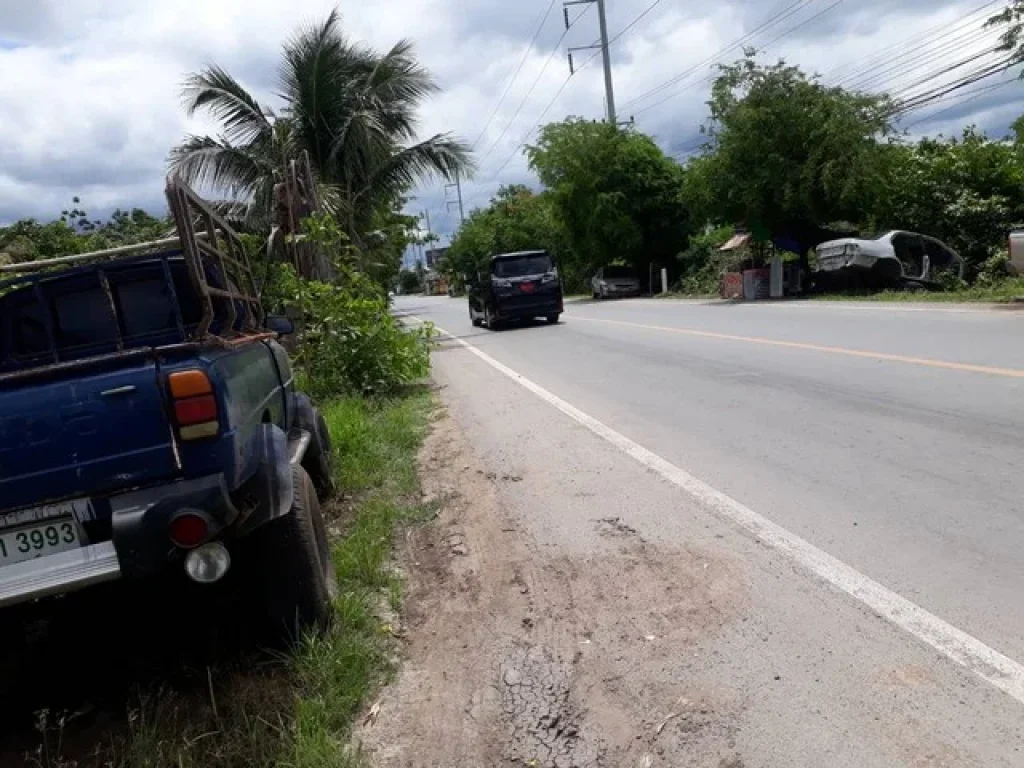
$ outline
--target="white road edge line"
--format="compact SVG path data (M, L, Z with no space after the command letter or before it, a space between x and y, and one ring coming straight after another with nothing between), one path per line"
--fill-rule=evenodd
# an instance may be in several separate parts
M1024 704L1024 666L889 589L697 478L585 413L472 345L435 325L436 330L450 341L455 342L492 367L690 495L719 516L745 529L762 542L772 547L826 582L853 597L890 622L932 647L1018 701ZM407 313L408 318L424 324L420 318Z

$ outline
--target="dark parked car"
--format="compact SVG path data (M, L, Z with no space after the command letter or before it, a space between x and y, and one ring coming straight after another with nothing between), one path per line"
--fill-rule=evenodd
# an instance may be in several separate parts
M617 297L639 296L641 292L641 285L639 277L634 269L624 266L607 266L600 269L592 279L591 283L593 298L598 299Z
M484 325L493 330L507 321L543 317L550 323L557 323L563 308L563 294L557 271L549 254L544 251L526 251L493 256L485 273L467 276L469 315L474 326Z

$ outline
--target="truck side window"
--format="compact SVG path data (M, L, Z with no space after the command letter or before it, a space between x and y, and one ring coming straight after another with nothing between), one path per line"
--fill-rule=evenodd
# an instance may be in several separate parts
M63 350L112 342L116 340L118 333L117 324L107 296L98 284L52 297L55 311L57 346Z

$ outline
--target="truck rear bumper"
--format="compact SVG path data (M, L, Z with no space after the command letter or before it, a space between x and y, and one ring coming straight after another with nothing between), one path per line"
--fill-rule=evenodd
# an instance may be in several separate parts
M112 542L104 542L0 568L0 607L11 605L55 594L68 592L121 577L121 568L116 551Z

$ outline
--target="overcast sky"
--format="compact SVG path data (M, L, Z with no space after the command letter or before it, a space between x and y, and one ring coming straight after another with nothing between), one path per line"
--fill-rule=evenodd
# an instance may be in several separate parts
M25 216L52 219L77 195L90 215L104 215L115 207L139 206L161 213L164 165L168 149L188 131L209 131L213 125L186 120L179 103L183 75L213 61L227 68L264 102L275 105L275 70L281 43L300 22L319 19L337 5L350 35L382 49L407 36L444 91L422 109L422 135L450 131L474 144L480 169L463 187L465 210L485 203L501 183L536 183L518 149L547 107L546 122L573 114L600 119L605 95L599 56L567 81L566 47L591 45L599 37L595 8L574 4L569 18L580 16L565 36L561 0L556 0L541 27L550 0L479 0L465 4L442 0L382 0L358 3L317 0L0 0L0 224ZM713 62L738 58L737 40L762 49L767 61L782 57L833 82L899 91L991 44L997 32L981 30L981 21L1003 3L968 0L662 0L610 46L620 119L635 115L637 128L654 136L668 153L681 156L697 148ZM912 134L954 133L971 122L1000 137L1024 110L1024 83L1015 83L945 101L903 119ZM456 226L457 210L446 205L440 181L418 188L409 209L429 212L433 231L446 235ZM609 33L614 39L654 0L607 0ZM894 55L920 44L928 34L945 35L902 62L890 63ZM642 99L643 94L688 71L686 79ZM575 53L577 67L591 57L588 50ZM973 87L1001 84L1003 78L993 78ZM508 95L488 122L509 82Z

